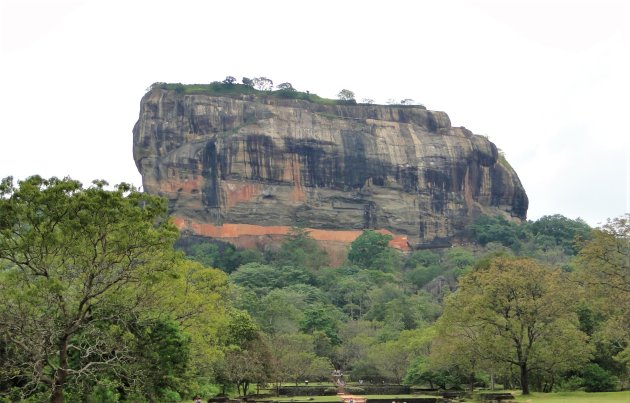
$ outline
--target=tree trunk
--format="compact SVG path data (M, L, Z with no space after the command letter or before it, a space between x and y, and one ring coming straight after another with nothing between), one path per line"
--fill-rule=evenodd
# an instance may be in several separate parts
M58 388L55 384L51 397L51 403L64 403L65 399L63 391L63 386L59 387Z
M53 380L52 386L51 403L65 403L64 389L68 367L68 356L67 352L68 336L65 334L59 342L59 367L56 371Z
M520 369L520 375L521 385L522 395L529 395L529 385L528 372L527 363L522 361L519 365Z
M247 392L249 387L249 381L245 381L244 383L243 381L243 395L244 397L247 396Z

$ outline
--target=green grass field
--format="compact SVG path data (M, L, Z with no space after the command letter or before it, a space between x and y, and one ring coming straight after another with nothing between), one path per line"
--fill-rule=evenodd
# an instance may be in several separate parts
M630 403L630 391L622 392L602 392L598 393L574 392L540 393L534 393L528 396L522 396L517 392L512 392L516 398L518 402L545 403ZM281 402L312 402L316 403L331 402L338 402L341 400L335 396L294 396L296 397L274 398L270 400ZM425 397L420 395L365 395L367 399L374 398L383 399L402 400L406 397ZM468 402L475 402L474 398Z
M327 402L339 402L342 400L338 397L333 395L327 396L303 396L287 397L273 398L273 401L282 402L293 402L291 401L300 402L311 401L316 403ZM359 395L368 399L390 399L393 401L402 401L407 398L432 397L436 397L429 395L421 395L415 394L413 395Z
M630 403L630 391L626 391L622 392L600 392L596 393L578 392L537 393L534 393L529 396L517 396L517 401L521 402L542 403L613 403L617 402L622 403Z

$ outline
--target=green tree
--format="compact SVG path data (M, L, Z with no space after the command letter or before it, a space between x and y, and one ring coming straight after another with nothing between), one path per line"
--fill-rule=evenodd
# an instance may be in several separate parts
M613 298L621 297L621 301L628 301L630 296L630 214L610 220L601 228L593 232L591 241L586 243L580 252L578 262L584 270L583 279L587 285L592 287L594 291L602 291L602 287L614 293Z
M404 384L415 385L426 385L433 389L437 386L445 390L453 386L461 384L464 380L458 374L446 369L435 370L430 365L425 356L417 359L410 365L403 381Z
M166 205L164 200L139 192L125 184L120 184L112 191L105 190L106 182L101 181L86 189L76 180L32 176L15 186L9 177L0 183L0 261L11 262L11 266L0 273L0 332L5 343L28 352L19 362L9 361L2 364L23 380L25 394L46 384L52 402L63 402L66 384L110 369L131 359L127 332L120 322L132 312L142 310L144 301L149 299L148 286L170 270L173 260L172 245L178 234L177 229L166 220ZM82 356L80 361L70 361L73 354Z
M226 348L223 362L217 365L220 380L224 383L231 383L237 386L237 392L246 396L251 383L265 383L273 376L272 369L272 358L269 344L264 335L247 312L233 309L228 312L229 320L222 336Z
M424 267L428 267L436 265L439 265L441 259L439 254L437 252L430 250L420 250L418 251L414 251L406 260L404 264L404 268L412 268L420 266Z
M314 271L328 265L328 257L326 253L309 234L307 230L300 228L294 227L285 237L278 252L274 257L274 265L279 267L284 266L290 266L307 268L312 271Z
M337 95L338 98L343 101L351 101L355 100L355 93L347 89L342 89Z
M420 289L442 273L442 268L436 265L432 265L428 267L418 266L404 273L404 278L406 283L412 285L416 290Z
M189 258L198 262L208 267L217 268L229 273L233 272L242 263L239 254L233 245L225 243L205 242L191 246L187 254Z
M589 297L588 302L599 318L598 323L594 324L593 335L594 339L598 341L598 349L607 352L620 367L615 372L622 379L630 379L630 214L606 221L605 225L593 231L591 240L585 243L578 254L576 265L578 279L585 287ZM613 369L613 365L605 365L599 362L606 370Z
M168 281L156 284L152 289L154 305L151 310L151 316L159 318L170 318L189 339L189 347L191 351L188 374L191 382L210 376L216 363L221 359L223 346L220 340L221 336L234 316L234 312L229 305L228 295L229 289L228 278L226 274L220 270L206 267L196 262L183 259L173 264L173 271ZM179 376L186 375L180 372Z
M281 288L295 284L312 284L314 281L313 274L304 268L288 266L275 267L258 263L250 263L241 266L229 276L233 283L256 291L260 294L266 294L271 290L275 288Z
M273 87L273 82L272 80L265 77L257 77L252 80L254 88L260 91L271 91Z
M228 350L225 354L223 373L225 378L237 386L238 395L246 396L252 383L264 383L273 377L272 366L272 358L269 346L262 334L257 333L255 337L244 344L240 347L235 347Z
M370 362L379 372L382 378L397 384L401 383L409 365L408 358L408 353L402 344L397 341L386 341L386 342L374 345L370 350L368 354L368 358Z
M363 268L374 269L386 271L391 271L400 266L400 259L396 251L389 247L389 241L393 238L389 235L383 234L370 230L366 230L351 243L350 249L348 255L348 260L352 263Z
M543 216L531 224L531 230L535 238L537 243L544 247L549 247L545 245L546 240L550 240L555 246L560 246L565 253L571 255L575 255L579 250L579 246L582 242L591 238L591 227L583 220L579 218L575 220L570 219L559 214Z
M255 313L252 313L263 331L270 335L275 335L285 333L294 333L298 331L300 323L303 318L303 312L307 305L308 294L289 288L282 289L275 289L270 292L261 299L258 307L249 307Z
M518 250L521 246L521 242L526 236L522 228L517 224L507 220L501 216L487 216L483 215L478 218L468 227L474 240L483 246L491 242L499 242L503 245L509 247L514 250Z
M617 390L619 380L607 371L596 364L590 363L582 371L583 385L587 392L600 392Z
M338 345L340 341L338 334L338 330L340 322L338 312L331 306L318 305L318 306L311 307L304 311L304 317L300 324L300 330L306 333L312 333L315 331L319 331L323 332L333 345Z
M180 391L186 389L187 373L189 369L191 354L190 338L182 332L178 324L172 321L152 320L151 322L139 323L131 328L136 337L135 346L135 354L136 360L126 368L126 373L130 374L134 372L141 375L143 389L150 401L160 401L169 393Z
M292 85L291 83L287 82L276 85L276 88L281 91L291 92L295 92L296 91Z
M440 337L446 339L450 338L465 344L469 352L468 359L478 358L493 363L514 365L519 369L521 388L524 394L530 394L529 375L532 370L547 369L553 366L562 366L565 370L578 367L588 359L590 353L586 343L586 335L578 329L578 322L575 310L576 299L573 291L562 272L541 266L531 259L499 257L488 261L474 271L462 277L459 290L447 298L444 313L440 320Z
M247 312L235 309L233 309L228 312L229 317L227 326L224 329L225 333L223 337L226 345L237 348L243 348L246 344L259 336L259 328L255 323Z
M274 338L272 343L275 357L278 363L278 372L280 380L285 381L289 380L295 382L296 387L300 381L312 379L323 379L327 378L333 368L329 360L325 358L317 356L314 351L314 340L313 336L304 334L285 334L278 337Z

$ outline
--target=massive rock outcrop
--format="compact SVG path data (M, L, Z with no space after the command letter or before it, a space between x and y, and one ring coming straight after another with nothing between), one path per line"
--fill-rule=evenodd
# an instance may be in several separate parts
M515 172L499 154L494 143L461 127L451 127L447 113L430 111L420 106L326 105L300 100L248 95L219 96L179 94L175 91L155 88L142 98L139 120L134 128L134 158L142 177L145 191L167 197L177 225L189 233L217 238L248 246L282 236L292 226L302 226L313 229L312 236L324 243L349 243L364 229L378 229L394 234L398 248L444 246L459 238L466 225L478 214L500 214L517 219L525 219L528 205L527 196Z

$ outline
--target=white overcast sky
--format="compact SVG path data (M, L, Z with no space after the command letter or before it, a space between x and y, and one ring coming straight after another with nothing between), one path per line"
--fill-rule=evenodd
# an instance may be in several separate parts
M70 176L87 184L96 178L142 185L132 157L132 128L138 117L140 99L152 82L208 83L229 76L265 76L332 99L343 87L354 91L358 99L371 98L380 103L393 99L411 98L433 110L447 111L454 126L464 126L476 133L487 135L505 154L522 181L530 199L529 219L559 213L571 218L582 217L592 226L630 211L630 4L622 0L432 1L294 1L191 1L0 0L1 47L0 60L0 177Z

